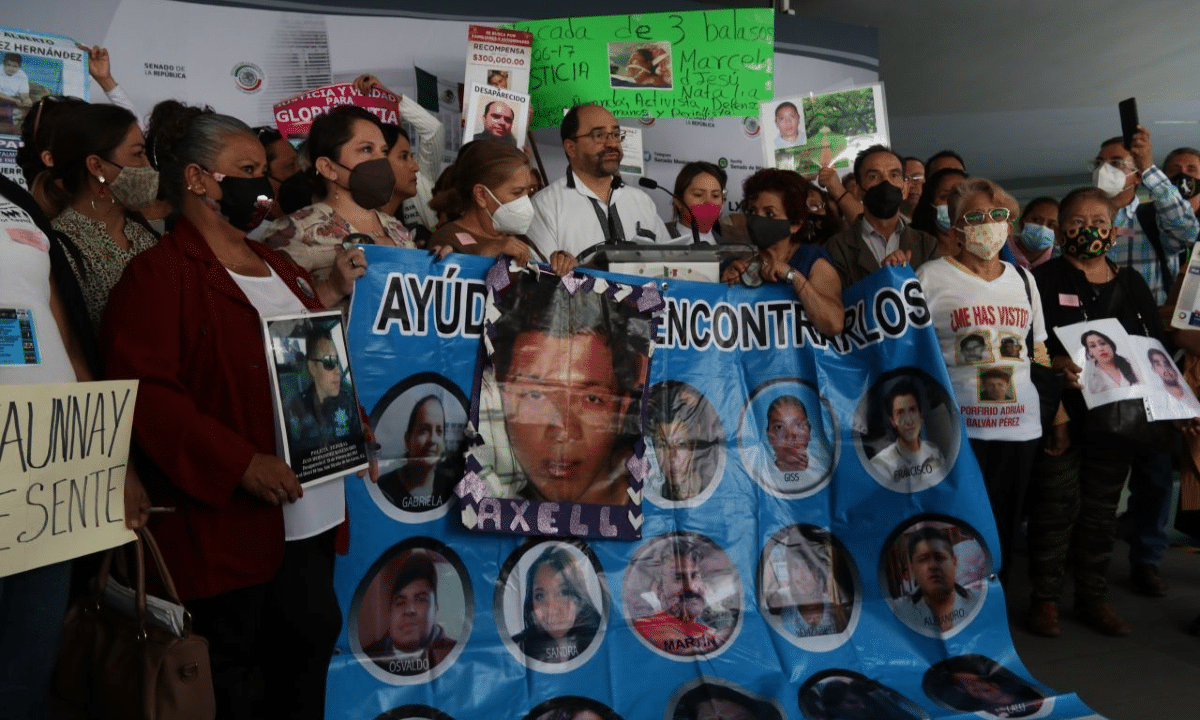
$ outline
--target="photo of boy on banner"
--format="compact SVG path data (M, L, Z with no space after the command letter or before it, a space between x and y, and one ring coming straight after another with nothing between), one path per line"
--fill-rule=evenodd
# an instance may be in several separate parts
M471 633L474 612L474 600L468 575L460 558L446 545L432 538L412 537L386 551L367 571L356 590L348 615L351 647L361 664L378 679L391 684L408 685L428 682L439 675L456 660Z
M814 494L826 486L836 465L838 433L834 425L833 414L812 385L797 378L779 378L764 383L753 391L745 407L739 424L738 443L743 462L752 477L766 490L776 496L786 498L802 498Z
M683 381L667 381L651 386L647 403L646 451L652 462L651 474L647 484L647 494L655 504L670 507L690 507L700 504L712 494L723 476L726 456L726 437L718 413L709 400L697 389Z
M676 532L652 538L640 548L626 570L623 586L624 612L640 639L655 652L670 659L684 660L699 656L711 658L719 654L740 631L743 614L743 594L740 576L727 554L709 539L696 533Z
M272 351L271 375L282 439L283 454L302 485L307 486L339 478L367 467L368 461L362 420L348 363L342 315L336 311L262 319L267 345Z
M377 484L368 486L369 492L386 514L404 522L424 522L446 514L455 484L462 478L464 434L467 422L467 397L455 386L440 374L425 372L406 378L386 392L371 413L371 420L380 449L380 474Z
M599 561L589 547L579 540L549 541L532 539L513 552L503 566L496 583L494 614L502 640L518 660L538 672L561 673L576 669L589 660L600 646L606 629L609 600L607 582Z
M991 659L981 655L969 654L946 659L932 666L923 676L922 687L928 696L943 706L953 710L978 713L985 717L1000 718L1032 718L1046 716L1053 708L1055 699L1049 698L1029 683Z
M502 260L488 276L489 304L486 310L485 345L487 360L479 375L478 406L473 408L477 440L468 450L466 474L456 490L463 501L463 520L468 528L485 529L494 517L496 530L529 534L636 538L641 524L641 492L648 465L643 456L641 416L652 348L651 317L664 306L661 294L653 286L637 287L580 274L563 277L528 269L512 277ZM537 518L536 528L524 520L525 514ZM527 501L498 503L494 499Z
M832 669L820 672L809 678L801 687L798 693L799 708L807 720L928 720L929 714L918 705L894 690L853 671Z
M703 676L679 686L668 706L668 713L664 714L664 720L786 720L786 714L776 701L757 697L738 686L720 678Z
M983 606L992 569L991 558L977 531L962 521L946 516L920 515L903 524L888 537L881 554L879 573L886 600L899 620L915 632L930 637L950 637L969 624Z
M881 486L898 492L913 493L932 487L943 480L956 461L961 440L961 423L956 403L945 389L922 369L907 367L883 373L863 397L855 413L854 427L857 451L862 464Z
M861 603L860 583L851 555L828 530L807 524L797 524L775 531L764 546L759 564L758 579L760 610L770 626L799 647L812 651L828 651L840 645L848 639L856 624Z

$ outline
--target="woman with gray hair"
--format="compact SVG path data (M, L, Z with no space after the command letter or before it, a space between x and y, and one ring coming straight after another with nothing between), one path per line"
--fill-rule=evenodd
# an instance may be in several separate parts
M966 423L968 436L981 470L997 524L1002 562L1001 579L1005 579L1037 445L1042 433L1039 397L1031 378L1031 362L1050 365L1044 342L1047 338L1039 292L1032 276L1000 258L1018 212L1017 201L994 182L981 178L967 178L957 184L949 199L950 228L963 242L957 254L923 264L917 274L924 290L951 380ZM963 340L968 337L984 339L982 352L963 353ZM1005 384L1004 392L995 392L991 385ZM1012 339L1019 344L1015 358L1011 350ZM1007 339L1009 347L1001 353L1001 343Z
M244 122L209 110L166 100L154 108L149 127L151 155L160 174L160 188L179 216L174 227L157 245L134 257L109 297L102 338L110 378L140 380L133 423L137 442L149 460L143 478L154 504L176 510L154 516L153 528L180 594L194 617L194 629L208 641L219 718L322 718L326 672L342 619L331 583L336 531L344 524L344 491L340 480L303 491L292 469L278 456L267 355L260 318L322 310L310 276L281 254L245 237L266 215L272 195L264 149ZM335 271L334 281L348 294L353 279Z

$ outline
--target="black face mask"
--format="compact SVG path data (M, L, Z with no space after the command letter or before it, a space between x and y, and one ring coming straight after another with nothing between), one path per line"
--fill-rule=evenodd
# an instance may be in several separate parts
M1179 173L1169 178L1171 182L1179 191L1184 200L1189 200L1200 193L1200 179L1195 178L1182 173Z
M356 204L365 209L372 210L383 206L391 199L395 185L395 177L390 162L384 157L361 162L351 170L348 182L351 197Z
M268 177L243 178L208 172L219 183L222 193L218 208L220 213L225 216L229 223L240 230L248 232L260 225L270 211L274 194Z
M896 216L903 201L903 191L888 181L883 181L866 190L863 200L864 207L872 216L882 220L890 219Z
M764 216L746 213L745 215L747 232L753 244L761 250L768 248L781 240L791 236L791 222L785 218L771 218Z

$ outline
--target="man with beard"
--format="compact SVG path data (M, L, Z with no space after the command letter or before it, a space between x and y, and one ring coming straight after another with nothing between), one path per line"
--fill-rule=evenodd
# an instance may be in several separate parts
M917 588L912 595L900 599L895 607L901 620L912 627L943 634L966 619L977 599L970 591L957 583L957 557L947 531L931 526L924 526L910 534L907 543L910 572Z
M670 236L651 198L639 189L625 185L618 172L623 155L621 143L624 134L615 117L599 105L587 104L573 107L564 117L560 130L564 150L568 159L567 176L544 188L533 197L536 214L527 234L546 258L558 250L578 256L581 251L600 243L634 242L649 243L668 240Z
M862 192L863 214L847 229L833 236L825 246L842 281L842 287L847 288L884 266L910 264L914 270L926 261L937 257L937 241L933 236L910 227L903 221L899 211L904 198L905 180L903 165L899 156L886 146L876 144L862 151L855 159L854 176Z
M714 651L723 643L724 637L706 622L705 616L708 609L706 597L707 587L701 570L702 548L686 539L677 537L666 540L658 558L657 575L651 586L659 602L660 611L653 615L636 619L633 625L640 635L657 648L673 655L699 655Z
M485 105L483 115L483 130L473 136L473 140L494 139L505 141L515 145L516 140L512 133L515 117L515 111L503 101L493 100Z
M433 561L424 551L412 551L399 568L390 596L389 622L385 635L362 649L381 668L392 674L410 676L430 671L447 657L456 644L436 622L437 610L437 571Z

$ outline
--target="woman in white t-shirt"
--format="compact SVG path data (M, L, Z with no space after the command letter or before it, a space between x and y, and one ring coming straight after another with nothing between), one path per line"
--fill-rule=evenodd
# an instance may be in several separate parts
M1038 439L1042 436L1038 395L1030 377L1031 362L1050 365L1044 344L1046 333L1040 299L1033 278L998 257L1007 240L1018 208L1016 201L998 185L986 179L976 178L959 182L949 200L951 228L963 241L958 254L926 263L918 271L973 450L980 465L998 527L1004 578Z

